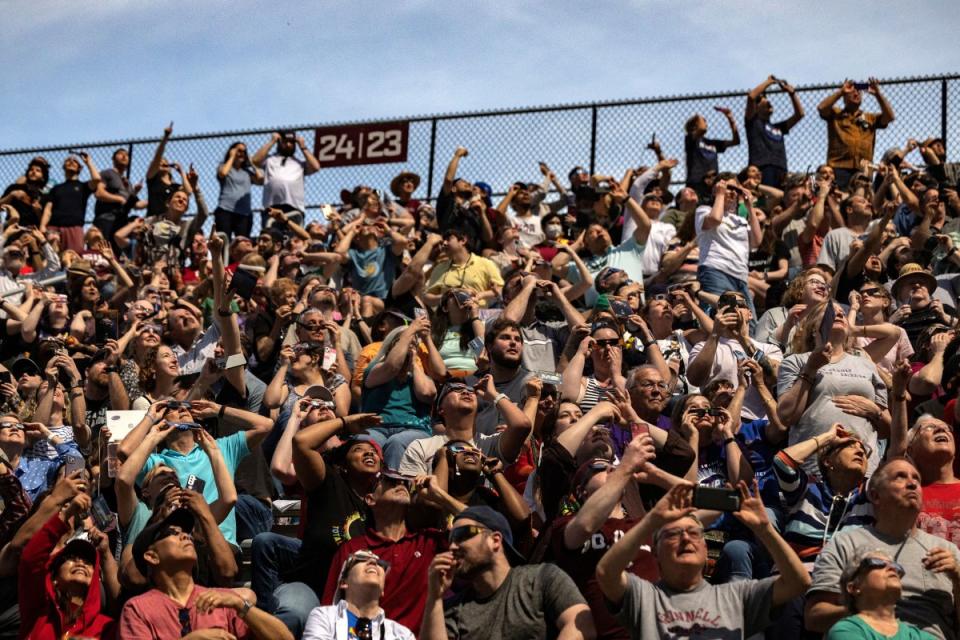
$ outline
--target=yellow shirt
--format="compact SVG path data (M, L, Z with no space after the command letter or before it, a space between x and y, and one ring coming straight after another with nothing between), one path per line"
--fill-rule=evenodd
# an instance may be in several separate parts
M495 287L502 287L504 282L499 269L493 261L472 253L464 265L453 265L450 260L444 260L437 264L432 273L427 289L428 293L441 294L449 289L458 288L468 289L480 293L491 290ZM486 301L481 301L481 306L486 306Z

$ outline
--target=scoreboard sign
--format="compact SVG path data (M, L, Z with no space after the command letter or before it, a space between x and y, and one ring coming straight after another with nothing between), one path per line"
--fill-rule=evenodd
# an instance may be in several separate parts
M409 122L391 122L368 124L322 127L316 129L315 144L315 155L321 167L331 167L398 162L405 162L407 158Z

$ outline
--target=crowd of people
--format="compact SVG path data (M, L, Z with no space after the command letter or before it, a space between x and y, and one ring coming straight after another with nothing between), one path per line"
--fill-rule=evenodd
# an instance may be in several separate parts
M960 351L957 309L960 292L960 164L947 161L944 142L920 130L902 147L875 153L876 133L896 118L877 81L843 83L817 106L826 134L826 161L811 175L791 172L786 159L790 129L807 116L787 81L771 76L747 94L744 111L720 105L731 138L709 138L705 116L694 114L685 124L686 185L674 185L670 172L680 163L653 141L619 177L572 168L564 181L542 162L495 202L491 185L468 177L471 150L456 149L435 202L417 199L421 176L403 170L387 185L345 185L341 202L308 212L303 182L322 168L303 138L285 130L264 141L234 142L217 167L183 167L165 157L173 125L166 128L142 184L132 184L125 148L101 171L83 151L66 157L60 174L38 156L0 198L0 638L240 639L639 638L960 638L960 465L956 453ZM743 125L750 166L721 171L722 152L740 143ZM793 113L778 121L767 93L772 88L790 95ZM216 172L220 193L202 193L199 172Z

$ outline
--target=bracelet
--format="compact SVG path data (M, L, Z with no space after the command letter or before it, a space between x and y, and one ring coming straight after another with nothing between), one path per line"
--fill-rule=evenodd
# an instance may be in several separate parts
M656 342L653 340L649 341L645 341L641 340L641 343L645 349L649 348Z
M817 450L818 452L821 448L821 446L818 439L818 436L815 436L813 439L817 447L816 451Z
M508 398L507 394L501 392L495 397L493 401L493 405L494 407L498 406L499 402L504 399Z
M223 420L225 413L226 406L225 404L221 404L220 410L218 412L218 420Z
M340 430L345 430L347 425L346 424L345 418L341 417L340 419L341 421L341 425Z
M723 445L725 446L731 443L736 442L736 438L732 436L728 437L723 440Z
M894 397L894 400L900 402L904 402L908 399L907 398L906 394L901 394Z
M228 317L236 314L231 310L224 311L219 309L217 311L218 316L223 317Z
M796 378L804 382L805 382L811 386L813 386L813 381L808 375L804 373L800 373Z

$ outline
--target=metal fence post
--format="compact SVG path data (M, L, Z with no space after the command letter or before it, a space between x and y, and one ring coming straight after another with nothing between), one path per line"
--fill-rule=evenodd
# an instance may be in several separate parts
M125 177L129 181L130 178L133 159L133 153L134 145L132 141L128 145L128 164Z
M941 81L941 138L943 142L945 150L947 149L947 139L948 135L947 124L948 96L948 81L944 77Z
M594 175L595 171L596 154L598 107L594 104L591 108L591 131L590 154L590 176Z
M434 171L436 138L437 120L438 119L434 118L431 121L431 128L430 147L428 165L427 199L428 200L432 200L433 190L432 192Z

